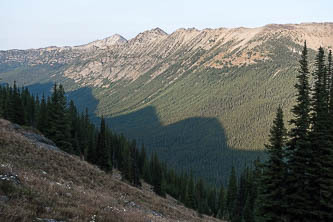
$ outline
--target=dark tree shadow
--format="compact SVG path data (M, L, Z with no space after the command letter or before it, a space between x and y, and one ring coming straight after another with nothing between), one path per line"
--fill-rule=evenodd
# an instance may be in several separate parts
M150 106L135 112L107 119L109 125L115 132L124 134L125 136L136 140L138 144L144 143L145 147L150 151L156 151L161 159L167 162L169 166L182 170L192 169L194 174L205 178L215 184L225 183L228 179L231 168L234 164L239 173L246 165L250 166L252 161L259 157L264 158L263 152L257 151L253 151L237 150L227 145L227 140L224 128L216 118L202 118L204 117L189 118L169 125L163 126L159 120L154 107Z

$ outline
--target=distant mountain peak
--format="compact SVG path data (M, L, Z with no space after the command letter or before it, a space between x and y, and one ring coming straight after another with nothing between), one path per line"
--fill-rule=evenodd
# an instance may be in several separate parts
M151 30L152 32L157 33L163 35L168 35L165 31L158 27L155 28Z
M165 31L158 27L155 28L150 30L148 30L138 34L137 36L130 40L133 42L139 42L139 43L155 41L157 39L159 39L168 36L168 35Z
M84 45L78 46L80 48L90 48L94 47L101 48L106 48L110 46L117 45L121 45L127 43L127 40L122 36L118 34L115 34L111 36L103 39L101 40L97 40Z
M158 27L155 28L150 30L148 30L142 33L147 33L151 34L162 35L163 36L168 35L165 31Z

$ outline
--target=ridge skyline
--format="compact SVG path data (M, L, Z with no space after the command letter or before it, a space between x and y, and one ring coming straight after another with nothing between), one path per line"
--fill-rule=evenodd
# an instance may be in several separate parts
M97 39L86 43L73 45L50 45L41 47L23 48L0 49L0 51L23 50L37 50L51 48L77 48L87 46L93 43L105 41L110 40L108 39L116 37L127 42L124 43L127 43L137 38L138 36L157 31L163 33L163 35L169 36L173 34L174 33L181 31L190 31L192 30L201 32L205 31L214 30L236 30L243 29L250 30L266 28L274 26L280 26L278 27L289 26L295 26L318 25L318 24L325 25L333 25L333 21L331 22L311 22L289 23L273 23L267 24L263 26L247 27L248 26L229 27L207 28L199 29L201 28L192 27L188 27L186 28L182 27L178 28L172 32L170 33L169 33L163 29L157 26L157 27L145 30L141 32L140 32L133 37L132 38L128 38L121 34L117 33L108 36L101 39Z

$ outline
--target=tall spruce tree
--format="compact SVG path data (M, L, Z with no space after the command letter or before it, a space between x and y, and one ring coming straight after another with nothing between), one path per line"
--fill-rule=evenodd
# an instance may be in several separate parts
M47 105L48 109L48 120L49 128L48 126L47 136L55 142L59 148L69 153L73 153L72 148L70 134L70 122L69 117L67 111L67 101L65 95L64 88L60 84L58 88L56 82L54 85L53 92L51 96L50 104Z
M329 127L330 129L331 124L328 120L327 98L326 100L327 89L325 81L325 75L327 75L327 70L325 64L325 57L323 48L320 47L315 61L315 70L313 74L315 81L312 96L312 107L311 126L312 126L310 135L311 137L311 142L312 154L309 169L309 183L307 192L310 196L312 210L310 212L312 221L331 221L333 217L333 205L332 201L333 192L332 194L333 178L332 171L333 165L331 137Z
M100 130L99 130L97 142L96 147L96 164L102 169L106 171L111 171L112 169L112 167L110 155L109 151L107 147L106 140L106 126L104 117L102 115L100 126Z
M299 62L300 66L297 77L297 82L295 86L297 91L296 102L291 111L293 114L293 119L289 120L292 127L289 133L289 138L287 150L287 157L288 175L285 182L286 184L286 204L288 204L287 211L287 217L293 221L301 221L309 211L309 198L306 192L306 187L309 181L308 174L309 165L312 157L312 152L309 137L310 115L310 88L309 83L308 54L306 42L305 41L300 61Z
M8 116L9 120L13 122L18 124L23 125L25 124L25 115L23 102L22 102L20 90L17 88L16 83L14 80L13 90L12 88L12 94L10 94L8 106Z
M284 196L285 194L284 184L285 180L286 168L284 159L285 155L286 130L284 126L283 117L283 112L280 106L277 110L276 116L273 122L273 125L270 131L269 144L265 145L269 156L267 161L264 166L262 179L261 183L260 194L260 199L261 203L259 211L260 217L260 221L270 222L274 222L285 221L286 217L286 208Z
M249 174L249 170L247 167L241 175L239 181L239 183L236 201L235 202L235 206L233 210L233 215L232 222L242 222L243 216L243 212L246 202L249 190L249 184L248 186L249 181L248 180Z
M45 134L47 130L48 126L48 110L47 105L46 103L44 94L43 93L42 98L40 103L40 107L37 120L37 129L41 132Z

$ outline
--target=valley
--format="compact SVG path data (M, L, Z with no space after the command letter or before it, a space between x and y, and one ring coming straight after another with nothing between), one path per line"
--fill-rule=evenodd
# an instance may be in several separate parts
M128 40L118 35L84 45L72 47L49 47L40 49L0 51L0 82L12 84L14 80L20 85L28 86L33 93L49 93L54 81L63 84L69 98L73 99L82 112L87 107L92 118L103 116L114 131L136 140L138 144L144 143L149 151L156 150L162 160L179 169L192 169L195 175L206 178L213 183L226 183L232 164L239 170L258 156L264 158L262 153L276 109L279 103L285 111L285 121L292 117L289 111L295 102L295 85L299 59L304 40L308 42L310 60L314 59L315 51L320 45L326 50L333 46L333 23L305 23L304 24L270 25L258 28L212 29L179 29L169 35L159 28L142 32L132 39Z

